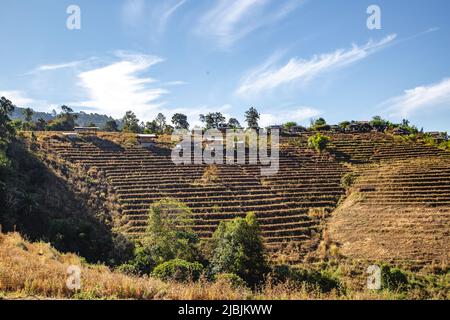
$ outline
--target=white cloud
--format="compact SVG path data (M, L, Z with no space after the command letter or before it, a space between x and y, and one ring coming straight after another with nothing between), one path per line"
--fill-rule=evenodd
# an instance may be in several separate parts
M188 0L173 0L145 2L144 0L128 0L124 2L121 13L124 24L129 27L150 31L154 37L153 31L156 31L156 35L165 31L166 27L170 20L175 14Z
M267 0L219 0L217 4L206 13L200 20L197 29L197 33L203 36L209 37L218 42L219 46L226 48L230 46L236 41L244 37L248 34L266 25L276 22L284 17L305 1L293 0L283 1L281 6L279 1Z
M43 65L36 68L35 71L50 71L57 70L61 69L74 67L81 64L84 61L76 61L72 62L59 64L47 65Z
M78 85L86 90L88 97L86 101L79 102L75 104L85 107L93 108L98 112L110 114L115 117L121 117L128 110L133 110L140 118L148 118L154 116L157 112L156 110L163 104L159 99L168 92L167 90L156 86L157 81L149 77L141 75L145 72L152 66L163 61L160 57L140 54L132 54L124 52L118 52L118 56L121 60L113 63L106 66L83 72L78 75L79 81Z
M439 107L450 106L450 78L447 78L438 83L431 84L426 86L420 86L406 91L402 95L389 99L381 104L381 106L386 108L390 116L397 117L407 117L419 111L428 110Z
M272 57L262 65L247 73L241 81L240 85L236 91L236 94L242 97L254 95L274 89L278 87L295 81L306 82L324 73L350 65L365 58L371 54L385 47L395 39L396 35L392 34L377 42L371 41L362 46L354 44L351 49L339 49L331 53L316 55L310 59L306 60L295 58L290 59L284 66L275 66L275 63L279 60L279 56Z
M15 105L19 107L30 107L31 104L35 102L35 100L26 96L27 95L23 92L18 90L14 90L10 91L0 91L0 97L4 97L9 100Z
M263 127L276 124L279 125L283 124L287 122L292 121L299 123L306 120L314 118L322 114L322 111L309 107L297 107L290 110L278 110L274 112L270 113L261 113L260 118L259 125Z
M159 26L159 30L162 31L165 29L166 25L173 14L182 6L188 1L186 0L182 0L177 3L176 4L169 7L162 13L160 20Z

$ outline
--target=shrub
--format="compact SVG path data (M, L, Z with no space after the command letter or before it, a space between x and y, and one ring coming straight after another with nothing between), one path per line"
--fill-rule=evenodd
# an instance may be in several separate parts
M409 282L408 281L408 277L406 273L400 269L396 267L392 268L386 265L385 265L381 267L382 279L382 287L385 288L392 290L405 290L407 287Z
M219 171L216 165L210 165L205 169L201 179L201 182L204 184L215 183L219 180Z
M248 284L252 285L261 281L267 270L267 265L263 243L260 233L259 227L254 213L249 213L245 219L241 218L236 218L227 222L222 221L215 232L212 239L213 255L210 268L213 274L228 273L233 273L245 280Z
M340 290L342 286L338 278L330 272L326 270L313 270L285 265L278 265L273 268L271 275L272 275L272 279L276 282L289 282L299 284L305 283L311 286L316 287L323 292L329 292L334 289L335 290Z
M180 259L174 259L163 263L159 265L153 270L152 275L153 276L166 281L173 280L179 282L195 281L198 280L203 270L203 266L197 262L190 262Z
M142 275L151 273L155 266L174 259L182 259L190 262L194 262L202 258L198 246L198 236L188 227L193 224L190 216L191 210L182 203L169 199L165 199L153 204L150 210L147 231L142 241L136 248L134 254L134 258L129 261L120 267L120 270L128 273Z
M217 274L214 278L217 283L225 283L227 284L233 288L243 288L248 287L246 283L242 278L237 275L233 273L220 273L222 274Z
M321 153L322 151L326 149L327 146L330 141L330 138L327 136L322 135L321 133L317 133L316 135L309 137L308 142L308 147L312 149L315 149L316 151Z
M341 185L345 188L347 189L347 188L351 187L354 183L357 177L357 176L355 173L351 172L349 172L342 177L341 181Z

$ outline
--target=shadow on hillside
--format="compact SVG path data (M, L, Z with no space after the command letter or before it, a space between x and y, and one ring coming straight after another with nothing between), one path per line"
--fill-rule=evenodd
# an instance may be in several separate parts
M49 242L59 251L76 253L84 257L89 262L104 262L110 264L119 262L120 255L115 248L118 240L125 241L112 232L105 217L99 217L88 205L88 196L74 192L63 178L59 177L42 162L21 142L17 141L11 144L8 150L8 156L11 161L11 167L0 167L0 201L3 207L0 213L0 224L3 232L17 231L32 241L41 241ZM50 166L57 166L55 162ZM69 172L64 172L69 176Z

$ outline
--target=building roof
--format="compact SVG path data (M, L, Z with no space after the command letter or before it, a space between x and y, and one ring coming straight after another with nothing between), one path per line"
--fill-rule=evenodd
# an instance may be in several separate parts
M142 138L157 138L157 135L155 134L137 134L137 137Z

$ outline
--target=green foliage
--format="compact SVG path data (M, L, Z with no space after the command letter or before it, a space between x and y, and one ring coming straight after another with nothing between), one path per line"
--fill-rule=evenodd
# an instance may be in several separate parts
M220 112L216 112L214 113L209 113L205 115L201 114L199 117L200 121L202 121L205 125L205 129L217 129L222 125L224 124L226 119L225 118Z
M370 125L378 131L383 132L390 126L390 123L379 116L374 116L370 122Z
M399 291L406 290L409 282L407 274L399 268L387 266L386 265L381 266L382 282L382 287L391 290L395 291Z
M122 119L123 125L123 131L125 132L136 133L140 133L141 129L139 124L139 120L135 114L131 111L127 111Z
M324 118L319 118L314 121L311 121L311 130L316 131L327 131L331 129L331 128L326 122Z
M286 265L278 265L273 268L271 275L274 281L277 282L290 282L296 284L306 284L312 287L317 287L323 292L329 292L332 290L342 290L342 285L339 280L337 276L331 271L326 269L318 270L309 269L298 267L293 267Z
M230 118L228 122L228 126L231 128L236 129L241 127L241 126L239 122L236 118Z
M11 123L10 116L14 109L14 106L11 101L5 98L6 97L1 97L0 100L0 149L4 149L9 142L11 141L15 134L15 130Z
M159 265L153 270L152 275L157 278L167 281L172 281L183 282L194 281L198 280L203 271L203 267L200 263L196 262L190 262L180 259L174 259L163 263Z
M308 138L308 147L312 149L315 149L316 151L321 153L322 151L326 149L327 146L330 141L330 138L327 136L320 134L322 133L318 133Z
M70 107L64 105L62 106L61 107L61 113L54 118L55 119L49 121L47 126L47 130L52 131L72 131L76 125L76 120L78 117L73 111Z
M248 213L245 219L241 218L236 218L230 221L222 221L213 235L212 241L213 255L210 266L212 274L229 273L234 273L252 285L261 281L267 270L267 265L264 247L258 224L254 213Z
M349 121L344 121L342 122L341 122L337 125L342 129L346 129L350 126L351 122Z
M260 119L260 115L258 111L253 107L250 108L250 109L245 112L245 121L247 122L248 128L259 128L258 121Z
M121 269L136 274L149 274L155 266L174 259L180 259L192 262L202 260L198 246L199 241L197 235L192 231L190 227L193 223L190 216L191 212L189 208L183 204L175 200L165 199L153 204L150 210L147 231L144 238L135 250L134 258L126 263Z
M171 121L175 127L175 129L186 129L186 131L189 127L189 124L187 120L187 116L183 114L179 113L175 113L172 117Z
M292 128L297 126L297 124L298 123L294 122L290 121L292 122L286 122L283 126L285 129L289 131Z
M102 129L103 130L109 132L115 132L119 131L118 125L116 121L114 120L110 120L106 122Z

